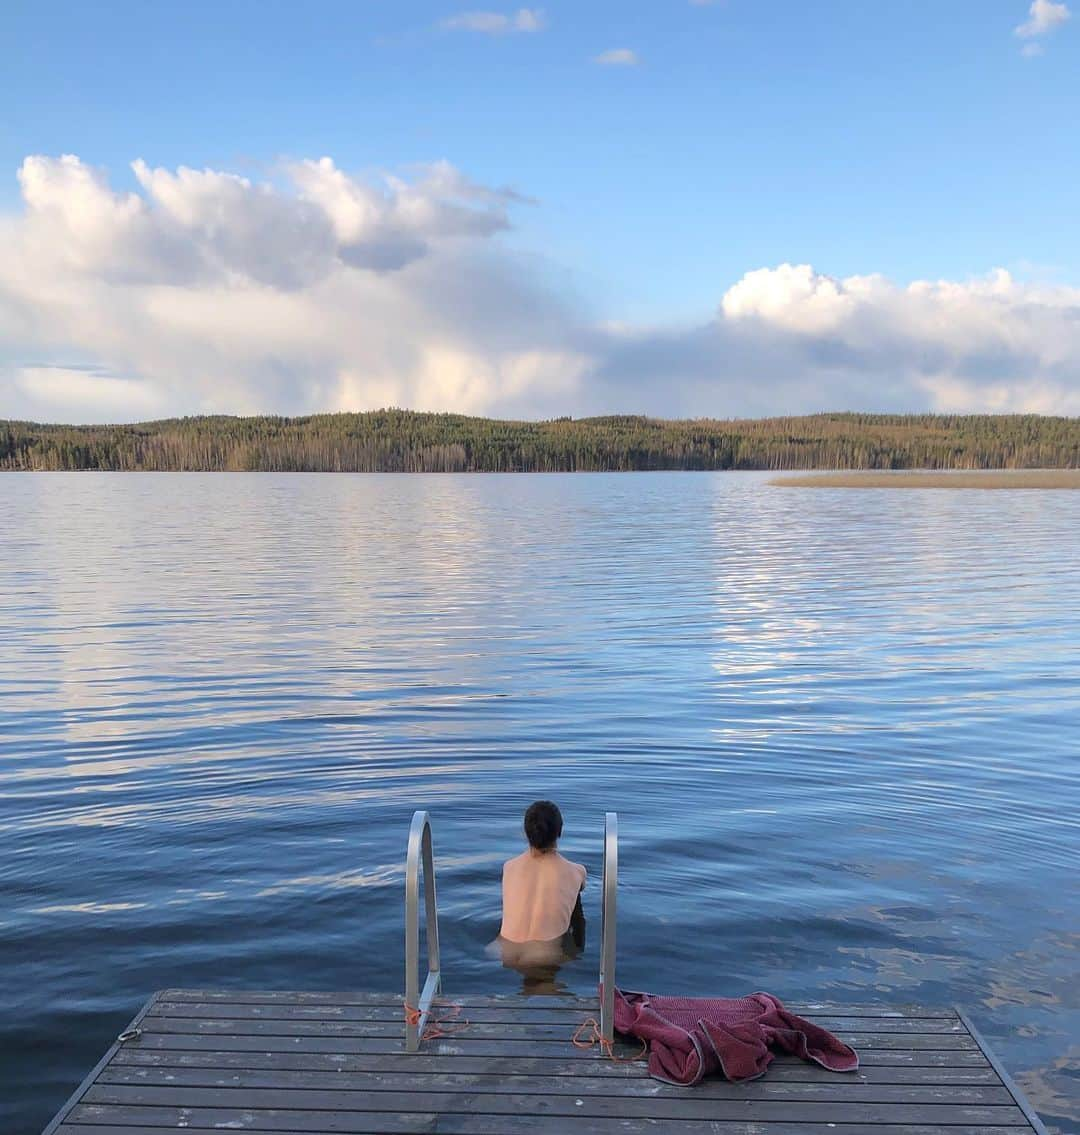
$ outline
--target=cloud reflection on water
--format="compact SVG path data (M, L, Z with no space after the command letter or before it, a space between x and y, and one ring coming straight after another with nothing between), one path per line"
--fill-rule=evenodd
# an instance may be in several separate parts
M259 984L397 988L400 980L401 858L411 809L430 806L435 818L445 967L459 990L521 988L483 953L497 929L499 863L520 848L521 809L535 796L555 796L566 815L566 853L590 867L589 904L597 901L603 811L622 815L620 969L628 986L728 992L771 986L781 997L841 1001L963 1002L1011 1068L1045 1075L1054 1109L1076 1067L1055 1065L1077 1020L1075 914L1078 829L1073 738L1080 733L1080 579L1075 567L1080 498L1047 507L1036 494L817 493L771 488L755 475L543 477L8 476L0 519L13 535L0 585L0 837L0 958L17 991L12 1028L48 1037L54 1006L94 1001L121 1017L138 990L171 985ZM73 1083L96 1056L104 1031L61 1021ZM557 975L569 990L595 986L596 942Z

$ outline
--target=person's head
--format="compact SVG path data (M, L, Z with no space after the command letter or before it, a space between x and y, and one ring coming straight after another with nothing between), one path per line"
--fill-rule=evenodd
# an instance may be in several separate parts
M559 809L552 801L535 801L526 811L524 819L524 832L532 849L543 852L553 849L562 832L563 822Z

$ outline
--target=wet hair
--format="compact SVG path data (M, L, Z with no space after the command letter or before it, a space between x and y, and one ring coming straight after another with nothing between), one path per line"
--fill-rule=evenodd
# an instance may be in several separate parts
M546 851L552 848L562 833L563 821L559 808L552 801L535 801L526 811L524 819L524 831L530 845L536 850Z

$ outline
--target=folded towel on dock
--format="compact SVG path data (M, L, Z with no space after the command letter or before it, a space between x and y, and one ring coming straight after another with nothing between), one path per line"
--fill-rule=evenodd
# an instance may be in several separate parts
M660 996L614 989L614 1023L616 1030L649 1042L649 1073L659 1080L689 1087L707 1075L718 1071L732 1082L762 1076L774 1058L773 1049L790 1053L839 1073L858 1069L857 1052L824 1029L786 1010L778 999L760 991L747 997L732 999Z

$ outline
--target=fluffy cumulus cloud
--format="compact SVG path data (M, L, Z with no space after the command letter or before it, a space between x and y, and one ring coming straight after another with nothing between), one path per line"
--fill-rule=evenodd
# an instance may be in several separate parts
M508 226L507 209L515 195L475 186L447 163L433 164L411 183L391 176L380 186L347 177L329 158L293 163L285 169L292 193L227 173L182 167L176 171L149 168L141 159L131 166L143 194L113 192L102 175L69 154L60 158L27 157L18 174L26 209L21 235L25 253L81 274L96 275L114 282L188 284L242 280L281 289L303 288L327 276L341 262L390 272L426 255L434 244L455 237L487 236Z
M1000 268L984 278L966 281L916 281L903 287L877 274L834 279L806 265L786 265L749 272L727 291L720 306L724 324L734 334L774 332L778 350L795 350L824 379L831 375L843 386L856 376L867 382L861 393L849 387L853 400L865 404L867 387L879 389L882 403L901 409L921 404L938 410L1080 412L1080 288L1034 286L1017 282Z
M476 185L446 162L427 166L410 179L389 176L376 183L346 175L328 158L289 164L280 185L261 184L214 170L132 168L138 191L117 192L100 173L73 156L27 158L19 173L24 210L0 223L0 416L80 419L198 411L240 412L362 408L390 404L481 410L543 387L555 398L581 365L559 330L568 322L562 314L546 322L557 329L548 335L525 334L522 326L558 306L548 293L486 250L492 236L509 226L509 210L523 200L512 192Z
M975 280L897 283L877 274L834 279L802 264L754 269L719 295L714 318L698 326L648 327L601 324L551 280L536 259L514 251L500 238L525 200L511 191L476 184L446 162L375 180L350 175L328 158L290 163L274 182L258 183L221 170L158 169L135 161L130 189L114 189L102 173L70 156L27 158L19 172L22 207L0 220L0 416L57 421L135 420L185 413L295 413L401 406L502 415L542 416L620 411L670 415L757 415L826 409L1080 412L1080 288L1026 284L1000 270Z
M1032 0L1027 19L1014 29L1014 34L1025 41L1022 51L1024 55L1031 56L1041 54L1042 50L1041 40L1070 19L1071 14L1066 3L1055 0Z

